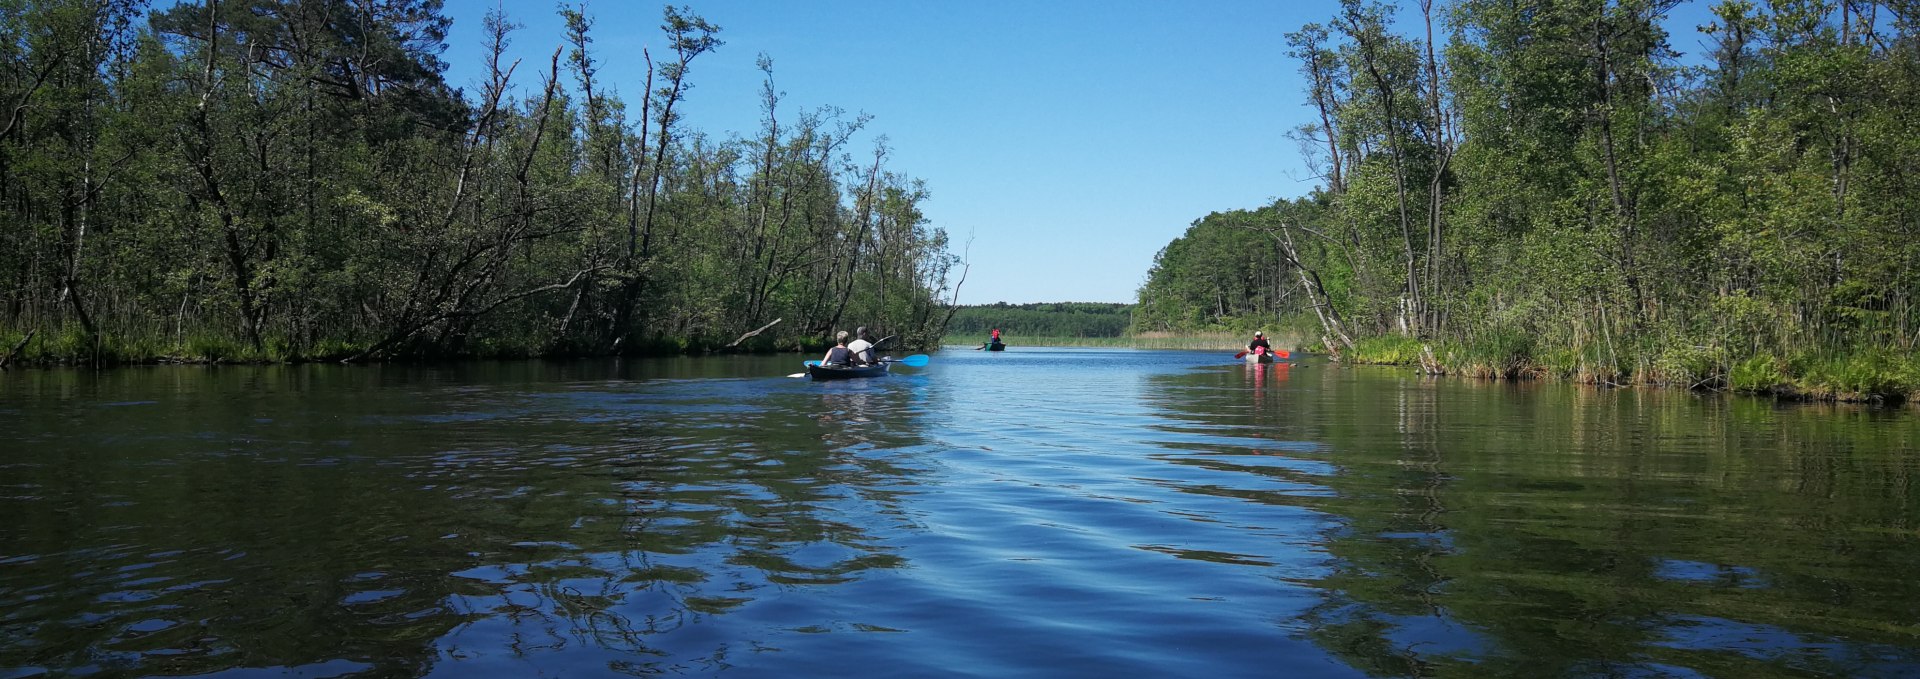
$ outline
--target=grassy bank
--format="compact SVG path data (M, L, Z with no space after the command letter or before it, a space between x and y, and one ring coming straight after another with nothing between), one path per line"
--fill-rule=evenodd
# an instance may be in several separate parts
M1603 347L1551 348L1539 346L1525 335L1492 333L1475 342L1424 342L1410 337L1388 336L1363 338L1341 360L1350 364L1420 366L1423 347L1430 347L1443 374L1494 379L1556 378L1591 384L1668 386L1767 395L1796 400L1855 402L1920 403L1920 355L1873 349L1849 351L1815 350L1786 355L1766 354L1733 357L1724 351L1698 346L1659 347L1649 346L1616 353Z
M271 340L258 349L246 342L214 335L134 336L110 333L89 334L76 327L46 331L0 330L0 358L8 367L66 365L106 366L111 365L170 363L270 363L341 358L357 353L364 347L335 343L320 343L306 351L292 351L284 340Z

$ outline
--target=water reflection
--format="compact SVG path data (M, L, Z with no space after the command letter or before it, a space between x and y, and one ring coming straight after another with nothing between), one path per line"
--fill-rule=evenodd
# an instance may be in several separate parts
M12 394L56 392L68 406L6 414L0 581L0 666L31 675L39 668L124 674L193 674L245 668L312 674L522 674L551 656L636 673L727 664L735 642L680 634L709 616L735 615L792 587L832 587L904 561L875 534L915 484L918 404L907 381L832 391L767 380L687 380L680 365L637 376L627 366L553 366L508 364L477 376L470 367L394 380L385 369L269 368L194 383L167 371L61 385L9 383ZM121 401L113 394L159 392L161 398Z
M1770 676L1915 674L1920 588L1905 575L1920 562L1913 482L1920 428L1911 414L1642 391L1421 379L1400 372L1283 364L1253 367L1198 352L1023 351L944 354L925 370L837 384L785 379L797 357L546 364L542 363L0 373L0 637L0 677L48 675L397 676L603 676L608 674L1098 676Z
M1213 428L1269 443L1214 447L1207 466L1262 480L1315 461L1333 468L1308 480L1332 491L1284 499L1339 519L1320 539L1333 560L1328 574L1311 581L1323 600L1303 617L1303 633L1356 669L1383 676L1802 676L1899 676L1920 672L1912 610L1920 601L1920 586L1898 575L1917 562L1912 476L1920 433L1911 418L1867 409L1804 408L1667 391L1600 390L1560 385L1500 385L1428 380L1377 371L1323 371L1313 385L1275 389L1264 372L1197 371L1159 376L1153 404L1190 429ZM1287 465L1225 465L1216 460L1260 449L1298 459Z

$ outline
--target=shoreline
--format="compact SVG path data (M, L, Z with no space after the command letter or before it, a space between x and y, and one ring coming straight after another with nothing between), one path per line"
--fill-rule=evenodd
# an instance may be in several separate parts
M1887 352L1811 353L1791 357L1762 354L1735 360L1728 358L1679 367L1667 366L1664 373L1655 365L1639 364L1637 370L1609 369L1589 363L1576 354L1572 363L1555 364L1529 354L1478 351L1473 347L1443 342L1426 342L1400 337L1376 337L1359 340L1350 356L1331 359L1344 364L1411 368L1416 374L1500 381L1560 381L1610 388L1638 387L1682 390L1703 393L1727 393L1793 402L1853 403L1891 407L1920 406L1920 356Z
M364 347L342 344L323 344L320 350L305 354L292 354L273 346L259 351L233 341L197 342L177 342L157 351L143 342L106 342L82 354L73 347L42 347L9 355L7 345L0 345L0 375L16 369L103 369L121 367L174 365L214 366L226 365L251 366L326 364L351 365L419 364L530 360L552 361L697 356L805 354L824 350L829 344L788 339L749 343L735 348L691 339L658 340L630 345L621 352L538 351L521 348L509 348L453 354L405 354L353 359ZM915 354L925 348L903 347L895 350Z
M1561 382L1605 388L1642 388L1739 395L1793 403L1838 403L1920 409L1920 389L1850 389L1820 381L1818 377L1786 373L1774 364L1773 383L1746 387L1717 383L1659 381L1626 377L1617 381L1581 368L1557 368L1529 359L1498 366L1460 360L1457 346L1435 351L1444 358L1424 367L1420 359L1389 353L1376 357L1363 340L1361 350L1344 357L1322 351L1294 350L1298 354L1325 359L1327 364L1340 366L1409 369L1422 376L1492 382ZM614 354L513 352L436 356L403 356L353 361L342 361L339 355L268 358L167 354L137 357L111 355L90 361L62 357L13 357L0 367L0 375L17 370L100 369L165 366L286 366L320 364L354 366L449 364L518 361L557 361L727 356L732 355L770 356L784 354L805 355L815 348L762 346L698 350L665 348L674 343L660 343L656 350ZM1238 349L1237 344L1221 345L1225 338L1205 337L1105 338L1047 338L1025 338L1024 344L1008 342L1009 348L1089 348L1211 352ZM964 351L978 349L980 343L941 342L937 347L901 349L910 353L945 350Z

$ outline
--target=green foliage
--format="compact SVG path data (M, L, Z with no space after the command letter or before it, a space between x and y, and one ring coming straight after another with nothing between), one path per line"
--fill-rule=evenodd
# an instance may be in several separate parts
M1728 386L1735 390L1749 392L1771 392L1786 384L1787 378L1783 370L1782 362L1775 355L1768 354L1753 356L1734 364L1728 378Z
M1077 347L1224 351L1231 352L1244 348L1246 337L1236 334L1203 334L1179 335L1154 333L1142 335L1131 335L1111 337L1073 336L1041 336L1023 335L1007 338L1019 347ZM954 334L947 337L946 345L967 348L979 348L987 342L988 335L964 335Z
M1033 336L1099 338L1117 338L1126 334L1133 312L1133 304L1063 302L1059 303L965 305L958 308L947 328L948 337L973 336L987 337L992 329L999 329L1010 338L1020 335L1022 344Z
M1385 335L1360 339L1352 351L1345 355L1344 360L1358 364L1397 365L1413 365L1419 362L1423 344L1416 338L1398 335Z
M1717 386L1731 378L1727 373L1727 352L1722 348L1677 340L1662 347L1650 347L1647 354L1654 356L1652 364L1643 377L1650 382L1678 386Z
M1920 362L1910 355L1905 356L1893 355L1883 351L1864 351L1847 354L1811 353L1796 357L1787 367L1791 373L1787 389L1777 391L1828 400L1838 399L1853 400L1876 397L1900 400L1920 394Z
M1411 337L1430 344L1448 372L1489 376L1554 375L1595 383L1641 383L1787 392L1820 398L1896 398L1913 390L1906 371L1920 353L1920 183L1910 161L1920 150L1920 70L1906 24L1877 24L1821 4L1722 2L1705 31L1710 62L1680 69L1665 32L1661 4L1643 1L1590 4L1459 0L1432 22L1451 31L1425 46L1423 31L1394 32L1380 7L1346 1L1327 26L1309 25L1288 37L1308 83L1305 96L1323 117L1296 135L1327 182L1312 197L1200 219L1163 250L1140 293L1135 326L1153 329L1207 328L1253 320L1308 319L1308 336L1361 337L1349 360L1412 363ZM1290 242L1298 256L1248 257L1261 244Z
M722 47L717 28L685 8L662 13L670 51L654 74L649 107L630 107L596 79L590 17L562 7L571 51L564 63L522 64L539 76L508 78L501 50L515 27L502 15L487 18L484 81L470 92L446 84L441 52L448 23L437 0L386 1L344 14L275 3L179 4L146 14L138 2L51 1L0 5L0 99L20 113L0 126L0 285L0 332L43 332L23 359L68 362L147 360L243 361L677 352L722 349L748 332L780 320L741 347L802 346L856 324L927 346L942 334L953 254L922 212L926 187L890 167L884 142L866 160L848 162L867 119L845 120L833 109L795 114L780 109L769 60L765 128L755 137L717 142L690 127L682 109L703 54ZM542 83L530 92L515 88L515 80Z
M1449 369L1469 376L1493 378L1512 378L1534 374L1538 368L1534 354L1536 338L1533 334L1515 326L1495 326L1481 331L1462 342L1448 345L1446 350L1438 356Z
M1277 223L1313 214L1304 203L1282 203L1257 210L1214 213L1194 222L1185 233L1157 253L1133 310L1130 328L1134 333L1250 332L1263 329L1271 332L1281 327L1275 317L1295 315L1297 308L1287 303L1294 280L1282 265L1283 253L1272 232ZM1320 247L1319 242L1308 245L1309 250Z

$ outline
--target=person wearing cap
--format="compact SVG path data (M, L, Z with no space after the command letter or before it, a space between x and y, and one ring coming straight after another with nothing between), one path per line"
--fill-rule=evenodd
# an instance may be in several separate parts
M853 365L869 365L875 362L874 346L866 327L862 326L856 329L854 340L846 345L851 354Z
M848 345L848 332L843 330L837 332L835 336L836 344L828 350L821 360L821 365L836 366L844 366L850 364L852 360L852 354Z
M1259 354L1264 353L1273 353L1272 348L1262 331L1256 331L1247 346L1247 350L1251 353Z

